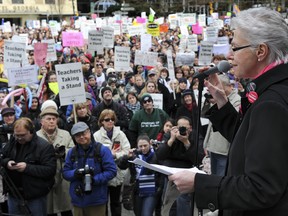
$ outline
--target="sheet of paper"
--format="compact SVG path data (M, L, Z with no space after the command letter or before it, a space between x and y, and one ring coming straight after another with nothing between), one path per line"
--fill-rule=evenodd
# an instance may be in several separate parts
M190 168L179 168L169 167L162 165L154 164L150 164L138 158L137 158L132 161L129 161L129 162L146 167L147 168L166 175L170 175L183 170L188 170L197 173L206 174L205 172L200 170L196 167Z

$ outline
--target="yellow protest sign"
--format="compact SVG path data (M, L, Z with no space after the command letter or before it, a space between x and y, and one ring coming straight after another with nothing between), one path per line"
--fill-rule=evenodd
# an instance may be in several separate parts
M155 23L148 23L147 26L147 33L153 36L159 36L160 34L160 32L159 25Z

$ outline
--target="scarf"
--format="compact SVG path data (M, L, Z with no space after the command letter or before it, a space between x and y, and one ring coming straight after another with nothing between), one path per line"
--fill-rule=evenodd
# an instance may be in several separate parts
M53 144L55 142L58 130L57 131L57 127L55 130L51 135L46 132L42 127L41 130L41 131L44 136L50 144Z
M128 109L133 112L133 115L136 111L140 110L141 106L138 100L136 103L137 104L134 104L126 103L127 110Z
M191 113L193 106L192 102L191 104L185 104L185 106Z

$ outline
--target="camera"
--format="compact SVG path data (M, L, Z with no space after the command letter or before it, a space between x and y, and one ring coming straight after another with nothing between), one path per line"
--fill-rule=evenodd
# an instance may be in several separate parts
M157 149L159 146L160 145L163 143L164 143L164 141L152 140L151 139L152 147L155 149Z
M81 175L83 179L84 185L84 192L86 193L90 193L92 190L92 176L94 172L94 170L91 166L90 168L86 163L85 167L77 170L79 176L80 175Z
M204 96L206 99L213 99L213 96L209 93L205 93Z
M134 155L137 155L142 154L142 151L137 149L136 148L133 152Z
M0 126L0 133L13 133L14 132L13 129L13 124L9 125L5 124L1 125Z
M63 145L56 144L54 150L55 148L55 154L56 158L61 158L65 159L66 149L65 151L65 146Z
M181 126L180 128L179 126L179 131L180 135L185 136L187 133L187 128L183 126Z

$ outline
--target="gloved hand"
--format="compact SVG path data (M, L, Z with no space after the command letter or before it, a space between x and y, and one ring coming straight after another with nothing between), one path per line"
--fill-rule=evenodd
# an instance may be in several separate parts
M83 178L84 174L84 169L76 169L74 173L74 177L79 180L81 180Z

